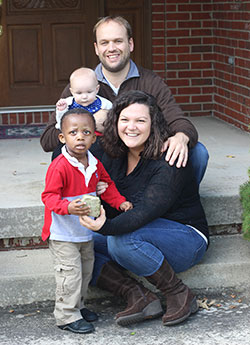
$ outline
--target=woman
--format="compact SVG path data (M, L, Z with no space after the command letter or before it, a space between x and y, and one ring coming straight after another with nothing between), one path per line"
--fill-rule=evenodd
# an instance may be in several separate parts
M104 288L117 295L125 297L128 303L127 308L116 315L116 322L121 325L127 325L149 318L158 317L162 312L159 300L156 295L125 274L120 266L138 275L144 277L161 291L166 298L166 311L162 318L163 325L167 326L179 323L187 319L190 314L198 310L196 299L192 291L174 274L186 270L199 262L203 256L208 246L208 229L206 220L199 196L191 165L179 169L167 163L161 150L163 143L166 139L166 125L164 118L153 97L140 91L131 91L117 98L105 124L103 143L105 153L102 157L102 162L114 181L120 193L133 203L134 208L125 213L119 214L104 205L107 213L107 219L103 208L99 218L94 220L86 216L80 217L81 224L99 233L95 238L96 261L93 279L97 286Z

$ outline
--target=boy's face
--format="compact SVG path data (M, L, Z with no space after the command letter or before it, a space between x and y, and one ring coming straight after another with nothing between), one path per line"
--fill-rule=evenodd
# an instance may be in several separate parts
M85 157L87 151L96 140L96 137L94 128L94 124L89 115L87 114L70 114L64 118L62 125L62 133L59 134L59 139L62 143L66 145L68 153L73 157L77 158L79 160Z
M85 107L89 105L95 101L96 97L97 94L99 90L99 86L94 78L89 78L78 76L79 77L74 77L71 81L70 90L72 95L77 103Z

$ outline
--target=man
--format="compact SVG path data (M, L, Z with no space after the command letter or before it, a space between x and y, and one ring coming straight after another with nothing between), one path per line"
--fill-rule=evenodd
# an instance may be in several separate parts
M95 51L99 58L100 62L95 71L100 85L99 95L108 99L112 102L118 94L130 90L140 90L149 93L155 97L167 120L172 135L165 144L163 150L168 148L166 158L170 165L176 164L178 168L186 165L188 157L188 150L193 165L198 185L199 184L205 172L208 159L208 154L206 149L200 142L197 145L198 135L196 130L188 118L184 117L181 109L176 103L170 90L164 81L158 75L151 71L138 66L130 59L130 55L134 48L134 44L130 24L123 18L119 16L109 16L101 19L94 27L95 42L94 43ZM55 128L55 120L53 116L41 137L41 145L45 151L52 151L58 146L58 132ZM97 128L102 125L104 118L96 116ZM62 98L70 96L68 85L62 93Z

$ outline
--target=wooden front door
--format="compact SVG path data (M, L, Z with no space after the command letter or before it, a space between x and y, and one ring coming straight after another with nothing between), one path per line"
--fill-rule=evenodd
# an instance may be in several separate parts
M45 1L29 0L9 0L2 2L1 20L2 30L0 38L0 62L1 66L0 85L1 89L0 106L24 106L50 104L54 104L68 80L70 74L74 69L83 65L94 67L97 61L93 47L92 29L99 15L98 0L87 1L75 0L49 0Z
M128 20L132 28L134 41L135 45L134 50L131 57L137 64L147 68L151 69L152 53L151 30L152 30L151 23L151 0L103 0L103 4L105 16L110 15L120 15Z
M124 16L132 25L135 43L135 50L132 56L136 63L149 68L151 67L151 0L40 0L0 0L0 64L1 68L0 79L0 107L43 105L54 105L63 89L68 82L69 76L73 70L83 65L93 68L99 63L94 51L92 29L98 17L112 14Z

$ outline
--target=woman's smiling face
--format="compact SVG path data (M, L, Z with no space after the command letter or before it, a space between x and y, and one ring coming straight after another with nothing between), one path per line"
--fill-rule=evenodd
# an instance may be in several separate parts
M150 134L151 130L151 119L148 106L144 105L145 104L134 103L123 109L120 114L118 121L118 134L120 138L129 149L135 149L141 151L144 149L144 145L148 138Z

